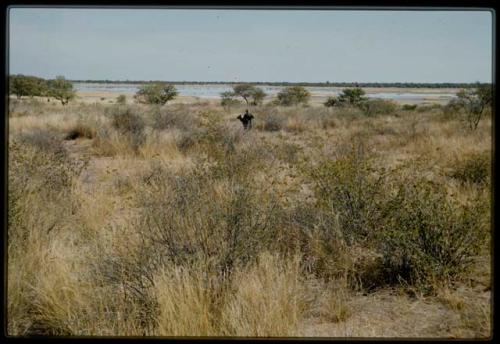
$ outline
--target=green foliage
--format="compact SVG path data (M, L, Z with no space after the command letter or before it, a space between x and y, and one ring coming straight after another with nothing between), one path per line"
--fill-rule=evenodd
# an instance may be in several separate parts
M371 100L366 100L358 104L358 105L362 110L365 115L370 116L385 114L394 114L397 109L397 104L392 101L380 99L369 99Z
M48 86L48 90L47 95L51 96L60 101L62 105L66 105L71 99L75 98L76 94L73 88L73 84L62 76L58 76L53 80L48 80L47 84Z
M166 83L154 83L152 84L147 84L142 86L136 94L134 98L141 103L150 104L164 105L169 101L173 99L178 95L178 91L176 89L174 85Z
M301 86L291 86L293 87L288 87L278 93L277 98L278 104L284 106L289 106L301 104L301 103L305 105L307 104L309 100L311 95L308 90Z
M129 106L116 106L110 109L111 123L114 129L115 129L122 135L128 138L133 149L136 150L144 143L146 138L144 130L145 128L145 124L143 119L134 109Z
M126 96L122 94L120 95L116 98L116 103L122 105L126 104Z
M46 83L44 79L33 76L27 76L19 74L20 75L9 75L9 94L14 94L18 99L24 96L28 96L32 97L45 95L46 91Z
M339 105L345 105L356 106L363 102L367 100L369 98L364 97L365 93L365 92L362 88L356 87L354 88L345 88L338 97L338 101Z
M491 106L492 102L492 90L491 86L487 85L480 85L474 89L463 89L457 93L458 102L464 109L466 113L466 121L468 122L470 130L475 130L477 127L486 109Z
M333 96L331 96L322 104L326 107L333 107L337 105L338 105L339 101L337 97Z
M233 86L233 92L225 92L221 93L221 105L226 106L235 104L234 99L235 97L239 97L243 98L247 105L261 105L266 94L262 89L249 84L240 84Z
M385 209L385 220L380 233L379 248L383 256L383 263L385 270L385 275L388 282L402 282L415 287L424 291L431 291L435 286L461 276L471 264L474 256L478 254L487 233L483 225L482 219L487 212L486 203L479 200L465 206L460 206L448 198L444 186L422 179L418 179L411 181L406 180L399 183L396 196L387 203Z
M306 171L313 180L317 209L321 209L332 223L337 223L343 240L349 245L367 239L372 233L377 221L379 209L379 197L382 192L381 183L384 179L372 175L371 161L365 155L363 146L354 146L350 147L335 160L325 159L319 162L317 166L310 168Z
M404 104L402 107L403 110L408 111L412 111L416 110L417 106L417 104Z
M487 183L491 173L491 156L487 153L472 153L457 161L452 171L449 175L451 177L458 180L463 183L468 183L483 184Z

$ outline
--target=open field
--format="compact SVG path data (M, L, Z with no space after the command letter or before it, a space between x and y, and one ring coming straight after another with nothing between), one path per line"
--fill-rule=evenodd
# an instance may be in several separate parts
M313 97L310 107L250 106L255 118L253 129L245 132L236 117L246 109L241 106L221 107L218 100L180 98L162 107L133 104L128 94L128 105L114 105L116 94L82 93L79 99L66 105L44 99L10 99L9 121L8 334L13 335L185 336L390 337L488 338L491 334L490 210L491 206L491 113L485 116L474 131L468 129L460 113L446 113L441 106L420 105L412 111L397 107L396 112L368 115L356 108L325 108Z

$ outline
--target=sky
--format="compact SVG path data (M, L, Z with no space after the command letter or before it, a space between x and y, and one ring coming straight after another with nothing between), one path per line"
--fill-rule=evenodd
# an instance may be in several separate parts
M291 10L152 9L58 8L9 8L9 65L11 74L18 73L50 78L60 75L73 80L154 80L177 81L224 81L353 82L492 82L492 11L401 11Z

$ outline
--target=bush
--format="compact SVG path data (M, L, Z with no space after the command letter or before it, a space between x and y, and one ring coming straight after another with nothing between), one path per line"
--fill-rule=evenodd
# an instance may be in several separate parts
M379 210L378 200L383 191L381 177L372 176L371 159L365 155L363 146L354 145L347 148L337 159L333 160L327 158L322 160L315 166L307 167L305 173L312 178L317 208L324 212L325 218L332 223L338 223L341 239L350 245L368 238L376 227Z
M458 118L463 109L463 108L458 99L451 99L442 109L444 117L444 118L449 119L454 118Z
M153 128L159 130L171 129L176 128L186 131L192 129L195 124L194 116L190 114L188 107L181 104L179 106L159 109L154 109L153 116Z
M301 86L295 86L291 87L288 87L278 93L277 98L278 105L287 106L302 104L306 105L309 100L311 95L308 90Z
M402 107L403 110L408 111L412 111L416 110L417 106L417 104L404 104Z
M249 164L242 160L227 159L217 164L237 165L248 173L234 173L234 167L212 166L201 160L193 169L185 170L181 173L168 170L160 165L155 165L148 176L139 201L142 209L141 226L148 246L146 250L151 262L151 268L170 262L176 265L185 265L200 260L206 264L207 272L222 279L228 278L235 267L254 260L260 250L272 241L273 224L276 220L276 206L267 193L257 193L248 179Z
M122 135L127 137L133 149L137 151L137 150L145 141L145 124L143 118L137 114L135 110L128 106L124 107L119 106L111 108L111 121L112 127L118 131Z
M410 286L426 292L433 290L438 284L448 282L462 275L472 263L472 259L477 255L484 242L487 232L482 224L482 219L486 213L485 202L473 202L472 205L462 206L450 201L443 186L422 179L401 181L397 188L397 194L387 204L385 210L386 217L380 233L379 247L382 254L386 280L391 283L402 282Z
M339 105L345 105L356 106L363 102L367 100L367 98L363 96L365 95L365 91L361 88L357 87L353 88L347 88L343 89L341 93L338 97L338 101Z
M333 96L331 96L322 104L326 107L333 107L337 105L338 105L339 102L337 97Z
M116 103L122 105L126 104L126 96L122 94L120 95L116 98Z
M178 92L174 85L166 83L155 83L144 85L140 88L134 97L137 101L141 103L163 105L177 96Z
M38 129L34 129L34 130L27 132L22 133L18 135L17 140L19 143L32 146L40 150L53 154L60 156L65 156L66 152L60 141L53 134L46 130Z
M273 112L269 114L263 119L263 130L268 131L279 131L284 127L286 120L286 118L281 114L274 112Z
M462 183L466 183L485 184L489 179L491 172L491 156L487 153L471 153L455 163L453 170L449 175L450 177L458 180Z
M392 101L385 100L381 99L370 99L372 100L367 100L359 104L360 108L361 108L365 115L370 116L386 114L394 114L397 108L397 104Z

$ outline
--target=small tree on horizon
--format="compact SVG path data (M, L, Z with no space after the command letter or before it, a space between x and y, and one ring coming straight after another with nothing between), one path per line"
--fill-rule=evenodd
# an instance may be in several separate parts
M347 105L356 106L365 101L369 98L365 97L364 98L365 92L362 88L356 87L354 88L347 88L343 89L341 94L338 97L338 103L342 105Z
M134 97L138 102L148 104L164 105L169 101L175 98L178 94L178 92L174 85L166 83L159 82L159 83L146 84L141 86L139 90Z
M248 84L238 84L233 87L233 92L225 92L220 96L224 95L226 98L231 97L241 97L245 101L247 106L250 105L258 105L262 104L263 99L265 98L266 94L262 89L252 85Z

